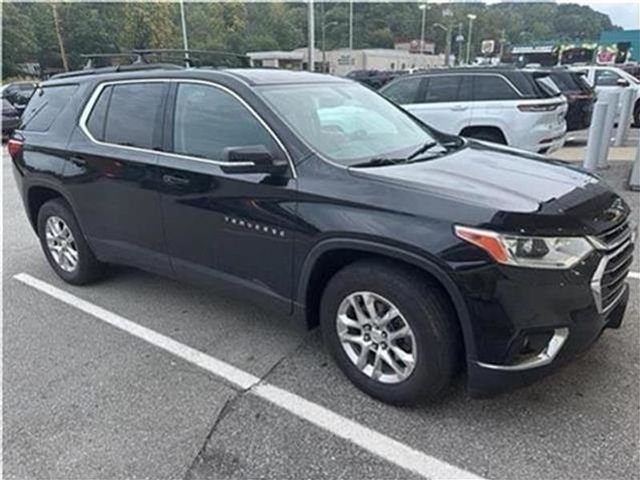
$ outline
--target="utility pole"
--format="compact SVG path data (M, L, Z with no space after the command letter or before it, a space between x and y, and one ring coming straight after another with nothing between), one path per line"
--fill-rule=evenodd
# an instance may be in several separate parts
M314 72L315 62L315 32L314 9L314 0L308 0L308 69L310 72Z
M426 14L427 6L426 4L422 4L418 7L422 12L421 30L420 43L420 54L424 54L424 42L425 32Z
M349 69L350 71L353 64L352 56L353 44L353 0L349 0Z
M60 29L59 19L57 10L57 6L55 3L51 3L52 12L53 14L54 24L60 52L64 69L67 73L69 70L69 68L63 41L62 36Z
M190 67L190 62L187 34L186 25L185 12L184 1L180 0L180 6L181 22L183 42L183 47L185 51L185 55L184 56L186 67Z

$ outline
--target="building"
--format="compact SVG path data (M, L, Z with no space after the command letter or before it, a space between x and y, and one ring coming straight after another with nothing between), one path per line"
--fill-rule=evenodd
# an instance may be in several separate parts
M411 53L407 50L395 49L363 49L353 50L343 49L329 50L323 53L316 48L315 53L315 70L343 76L354 70L402 70L437 67L445 64L443 55ZM281 51L247 52L252 66L294 69L302 70L307 68L308 54L308 49L300 48L289 52Z
M602 46L607 46L616 52L616 63L625 62L640 62L640 30L612 30L610 31L603 31L600 36L599 43Z

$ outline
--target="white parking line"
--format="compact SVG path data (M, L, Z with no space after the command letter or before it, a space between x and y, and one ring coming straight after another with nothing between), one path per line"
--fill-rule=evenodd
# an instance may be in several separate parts
M84 312L98 319L166 351L215 375L222 378L231 384L267 401L303 419L380 457L397 466L431 479L468 479L483 480L479 476L432 457L394 439L369 428L295 394L261 381L255 376L159 333L138 324L25 273L20 273L13 277L19 281Z
M628 277L634 279L640 279L640 272L635 272L631 271L630 273L629 271Z

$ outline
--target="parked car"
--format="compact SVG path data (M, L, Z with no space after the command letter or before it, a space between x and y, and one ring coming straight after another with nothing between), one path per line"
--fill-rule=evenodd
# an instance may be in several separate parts
M14 108L10 102L3 98L2 101L2 135L3 139L11 134L19 124L20 118L18 111Z
M548 71L550 77L559 88L568 101L568 109L565 118L567 125L567 131L583 130L590 127L593 111L593 107L596 101L596 94L593 88L586 81L584 73L569 70L562 68L556 68Z
M22 113L36 87L36 82L22 81L20 82L14 82L3 86L1 94L3 98L9 101L18 112L20 114Z
M506 68L476 67L432 70L399 78L382 88L381 93L402 106L426 123L447 133L503 144L537 153L551 153L564 145L566 129L565 117L568 102L562 97L558 88L545 73Z
M613 90L621 91L623 89L633 89L634 106L633 109L633 122L636 126L640 126L640 81L629 73L617 67L611 66L591 66L573 67L575 71L583 72L590 85L594 87L598 95L604 95ZM621 102L618 106L618 111L620 110Z
M55 273L66 282L81 286L101 278L108 263L124 264L209 286L321 326L326 345L345 374L362 390L388 403L412 403L437 396L463 367L471 394L494 392L532 382L589 347L605 329L620 326L630 292L625 280L634 248L627 204L594 174L540 156L438 132L375 92L355 82L326 75L264 69L160 70L80 73L45 82L32 99L9 145L15 176L28 218ZM519 100L525 107L551 104L548 99Z

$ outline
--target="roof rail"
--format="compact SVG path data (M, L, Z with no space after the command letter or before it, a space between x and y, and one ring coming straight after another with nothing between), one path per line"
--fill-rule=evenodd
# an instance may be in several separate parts
M134 49L128 52L98 53L81 54L80 57L87 60L82 70L61 73L53 75L51 79L57 79L105 73L151 69L179 69L193 67L195 62L199 66L206 66L211 68L230 66L229 61L241 64L232 66L249 66L249 57L238 53L211 50L193 49ZM129 58L132 63L94 68L94 59L105 58L120 58ZM150 62L148 56L170 56L177 57L180 63L156 62ZM192 56L202 56L218 59L210 64L204 65Z
M181 66L169 63L137 64L134 64L127 65L120 65L98 68L88 68L81 70L74 71L56 74L50 77L50 79L61 79L100 74L135 71L160 69L179 70L184 69Z

